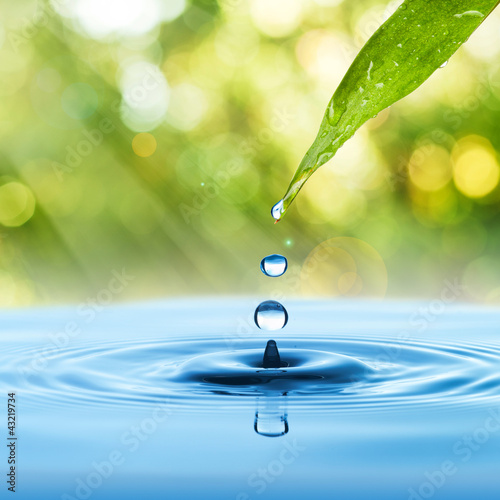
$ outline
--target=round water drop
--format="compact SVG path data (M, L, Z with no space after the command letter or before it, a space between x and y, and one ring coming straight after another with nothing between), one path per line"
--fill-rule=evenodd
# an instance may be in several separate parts
M273 218L279 221L283 212L283 200L281 200L273 206L271 210L271 215L272 213Z
M260 266L261 270L266 276L273 277L278 277L282 275L286 272L287 268L287 260L284 256L277 254L273 254L266 257L261 261Z
M288 318L288 314L283 305L276 301L269 300L261 303L256 309L254 315L254 321L259 328L263 330L278 330L282 328L287 324Z
M440 64L440 68L444 68L448 63L448 61L445 61L441 66Z

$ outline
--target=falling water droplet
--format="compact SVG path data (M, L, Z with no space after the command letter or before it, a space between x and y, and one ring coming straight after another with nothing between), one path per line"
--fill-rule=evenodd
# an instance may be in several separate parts
M287 268L287 260L284 256L277 254L273 254L266 257L261 261L260 266L261 270L266 276L273 277L278 277L282 275L286 272Z
M278 330L282 328L287 324L288 318L288 314L283 305L275 301L269 300L261 303L255 310L254 317L255 322L258 327L263 330Z
M440 68L444 68L448 63L448 61L445 61L441 66L440 64Z
M284 204L283 200L281 200L273 206L271 210L271 215L272 213L273 218L279 221L283 212L283 204Z

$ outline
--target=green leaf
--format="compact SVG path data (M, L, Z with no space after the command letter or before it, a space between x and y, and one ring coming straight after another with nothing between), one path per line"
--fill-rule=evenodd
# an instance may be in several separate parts
M500 2L496 0L405 0L396 11L370 38L353 62L333 96L326 110L318 135L297 169L285 195L272 209L273 217L279 221L308 178L322 165L331 159L337 151L356 131L361 125L387 107L411 93L430 77L433 72L445 63L468 38Z

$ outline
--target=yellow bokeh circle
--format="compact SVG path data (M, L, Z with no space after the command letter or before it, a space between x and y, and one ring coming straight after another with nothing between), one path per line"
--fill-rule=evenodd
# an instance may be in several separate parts
M386 292L388 279L386 267L382 258L376 250L369 244L359 239L350 237L339 237L329 239L316 246L306 259L302 267L300 277L302 294L306 295L319 296L335 296L383 298Z
M157 142L155 138L152 134L148 133L138 133L134 138L132 142L132 147L134 152L137 156L144 157L148 157L154 154L157 148Z
M303 3L299 0L252 0L250 3L250 13L255 26L263 33L272 37L283 37L289 35L300 26L303 13Z
M453 177L457 189L470 198L480 198L485 196L495 189L498 184L500 177L500 169L495 152L489 141L483 138L475 136L469 136L459 141L454 151Z
M426 147L421 147L415 150L412 155L409 162L409 173L412 183L420 189L424 191L433 192L441 189L451 180L452 174L452 170L450 156L447 150L442 147L433 145Z
M17 227L22 225L28 221L33 215L35 210L35 198L31 190L23 184L18 182L8 182L0 187L0 224L9 227Z

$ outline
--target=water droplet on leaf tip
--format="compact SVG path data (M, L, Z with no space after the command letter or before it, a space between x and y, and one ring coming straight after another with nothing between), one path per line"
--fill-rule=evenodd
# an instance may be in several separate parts
M282 199L273 206L271 210L271 214L276 221L279 221L281 218L282 213L283 215L283 207L284 203Z

